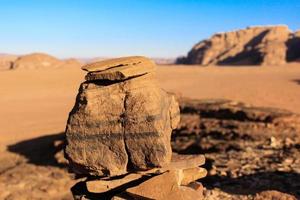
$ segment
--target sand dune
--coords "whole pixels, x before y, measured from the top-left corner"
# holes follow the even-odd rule
[[[75,97],[80,83],[84,78],[84,72],[78,68],[73,68],[68,68],[54,69],[32,70],[2,71],[0,74],[0,112],[0,124],[1,128],[0,137],[0,143],[2,150],[6,144],[42,135],[57,133],[64,130],[69,111],[70,111],[75,101]],[[295,63],[279,67],[206,67],[184,66],[160,66],[158,70],[158,76],[163,88],[167,90],[184,96],[196,98],[223,98],[235,100],[259,106],[279,107],[300,113],[300,64]]]

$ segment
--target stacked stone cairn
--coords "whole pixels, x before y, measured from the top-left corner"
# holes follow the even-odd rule
[[[179,106],[173,95],[161,89],[156,78],[156,65],[152,60],[139,56],[106,60],[85,65],[82,69],[88,72],[83,83],[80,86],[75,105],[69,115],[66,130],[66,142],[65,155],[69,162],[70,168],[75,174],[82,177],[72,190],[75,199],[186,199],[202,199],[202,184],[195,181],[206,176],[206,169],[198,167],[204,164],[205,160],[204,155],[181,155],[173,153],[170,144],[172,130],[176,128],[180,118]]]

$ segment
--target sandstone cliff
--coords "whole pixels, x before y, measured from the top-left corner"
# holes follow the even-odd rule
[[[256,27],[249,27],[245,29],[229,32],[215,34],[209,39],[204,40],[195,45],[188,53],[187,57],[182,57],[177,59],[177,64],[198,64],[206,66],[209,65],[278,65],[285,64],[287,60],[290,61],[300,57],[299,48],[299,33],[292,33],[287,26],[258,26]]]

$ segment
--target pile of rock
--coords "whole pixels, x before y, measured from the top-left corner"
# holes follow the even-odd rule
[[[204,159],[202,155],[193,156],[173,155],[170,142],[172,129],[176,128],[180,117],[178,104],[174,97],[160,88],[155,76],[156,65],[152,61],[144,57],[127,57],[91,63],[82,68],[88,72],[86,76],[86,81],[81,84],[74,108],[70,113],[66,129],[66,137],[67,143],[65,151],[66,156],[69,161],[71,169],[78,175],[98,177],[91,180],[85,179],[84,183],[87,190],[82,192],[74,187],[73,192],[82,196],[102,195],[106,198],[120,193],[125,198],[171,199],[175,196],[181,199],[201,199],[202,186],[193,181],[206,176],[206,170],[197,166],[204,165]]]
[[[201,41],[191,49],[186,57],[182,57],[177,60],[177,64],[198,64],[206,66],[209,65],[280,65],[284,64],[288,61],[292,61],[300,58],[299,50],[299,37],[297,32],[293,33],[289,30],[287,26],[282,25],[280,26],[257,26],[235,31],[214,34],[211,38]]]

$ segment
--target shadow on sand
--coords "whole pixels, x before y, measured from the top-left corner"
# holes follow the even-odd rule
[[[298,84],[299,86],[300,84],[300,79],[295,79],[291,81],[294,82]]]
[[[64,147],[64,133],[59,133],[51,135],[43,136],[27,140],[22,141],[12,145],[7,146],[7,150],[11,152],[16,153],[27,158],[28,162],[29,163],[41,166],[46,166],[65,167],[65,165],[58,163],[56,158],[54,157],[57,153],[62,151]]]

